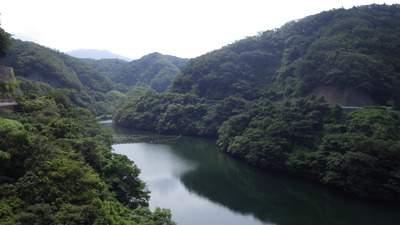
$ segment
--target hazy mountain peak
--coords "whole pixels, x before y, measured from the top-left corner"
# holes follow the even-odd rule
[[[124,60],[129,61],[133,60],[132,59],[116,54],[113,53],[106,50],[88,49],[79,49],[71,51],[65,53],[69,55],[78,58],[85,58],[96,59],[96,60],[100,59],[104,59],[115,58]]]

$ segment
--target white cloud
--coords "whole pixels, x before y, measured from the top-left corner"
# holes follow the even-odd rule
[[[63,0],[56,1],[52,0],[0,0],[0,8],[2,27],[17,38],[34,41],[40,44],[63,51],[85,48],[105,49],[132,58],[138,58],[146,54],[156,51],[181,57],[194,57],[223,46],[245,37],[254,35],[258,32],[276,28],[291,20],[300,18],[334,8],[349,7],[374,3],[384,3],[391,4],[396,1],[364,0],[305,0],[301,1],[293,0],[268,1],[264,0],[205,0],[199,1],[171,0],[167,1],[163,0]]]

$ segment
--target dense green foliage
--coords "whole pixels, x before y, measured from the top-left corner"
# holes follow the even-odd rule
[[[88,109],[93,113],[97,115],[112,114],[115,108],[124,97],[120,98],[116,101],[116,95],[112,93],[114,86],[111,80],[102,73],[92,68],[87,64],[80,60],[54,50],[46,48],[37,44],[15,40],[8,51],[6,58],[6,63],[14,68],[16,76],[24,77],[29,80],[40,81],[48,84],[54,88],[63,88],[75,104]],[[27,98],[36,98],[31,94],[42,96],[44,92],[29,92]],[[26,90],[30,89],[28,85],[33,85],[32,81],[25,81]]]
[[[7,62],[16,67],[17,80],[14,76],[14,69],[0,65],[0,97],[6,100],[16,100],[19,104],[12,110],[0,110],[0,224],[111,224],[152,224],[157,225],[172,224],[170,211],[158,208],[152,213],[148,207],[149,192],[144,182],[139,179],[140,170],[125,156],[111,152],[112,136],[108,131],[102,129],[90,111],[76,106],[76,104],[84,106],[94,112],[104,112],[106,108],[113,111],[112,105],[125,97],[125,95],[113,89],[111,81],[104,75],[78,60],[63,54],[32,43],[15,41],[7,55]],[[2,41],[11,43],[10,36],[1,34]],[[0,45],[1,51],[6,52],[8,46]]]
[[[173,79],[180,71],[183,66],[189,60],[171,56],[163,55],[159,53],[152,53],[141,58],[142,59],[135,60],[123,66],[110,76],[111,80],[116,83],[117,89],[121,91],[126,91],[135,86],[139,86],[150,87],[158,92],[162,92],[166,90],[170,85]]]
[[[38,81],[30,80],[23,77],[17,77],[18,83],[19,88],[22,90],[26,99],[36,99],[46,95],[47,93],[56,90],[47,83],[45,83]]]
[[[329,105],[322,99],[309,94],[316,88],[323,86],[356,88],[367,93],[382,105],[398,109],[400,102],[400,52],[399,5],[372,5],[348,9],[337,9],[290,22],[278,29],[264,32],[237,42],[189,61],[185,66],[186,60],[154,53],[129,63],[109,60],[90,61],[77,59],[30,42],[15,41],[7,54],[6,63],[13,67],[18,81],[2,82],[0,92],[4,96],[12,95],[19,103],[15,112],[5,113],[0,121],[0,219],[2,224],[172,224],[169,211],[158,209],[151,213],[147,206],[148,194],[144,184],[138,177],[140,171],[126,157],[110,152],[111,136],[100,129],[91,115],[112,114],[124,99],[129,96],[113,120],[120,126],[165,133],[192,135],[218,138],[217,143],[220,149],[257,167],[286,172],[317,181],[361,197],[400,201],[400,112],[377,107],[360,109],[353,112],[344,112],[338,105]],[[11,40],[9,35],[0,29],[0,57],[4,55]]]
[[[24,77],[29,80],[39,81],[47,83],[54,88],[60,89],[64,89],[74,103],[81,107],[87,108],[96,115],[111,115],[126,97],[121,92],[128,92],[132,87],[141,86],[151,88],[159,92],[165,91],[171,83],[174,77],[188,60],[171,56],[167,56],[156,53],[149,54],[138,60],[135,60],[130,63],[122,60],[114,59],[90,60],[92,59],[78,59],[34,43],[15,40],[11,46],[6,56],[6,64],[14,68],[16,76]],[[30,92],[28,98],[36,98],[32,94],[40,96],[44,93],[35,92],[37,93]]]
[[[349,87],[361,90],[383,106],[398,107],[400,98],[400,52],[396,51],[400,44],[400,5],[371,5],[347,9],[336,9],[290,22],[278,29],[264,32],[254,37],[250,37],[191,60],[175,78],[169,92],[160,94],[147,92],[141,96],[132,95],[113,119],[118,125],[161,132],[216,137],[220,149],[258,167],[292,173],[330,185],[352,194],[362,197],[400,201],[400,159],[399,134],[400,113],[382,108],[365,108],[349,113],[343,112],[339,106],[330,105],[311,94],[315,88],[327,86],[340,88]]]
[[[285,40],[289,46],[285,48],[283,57],[285,62],[278,74],[280,81],[284,82],[293,78],[297,80],[299,91],[306,92],[319,85],[353,86],[371,93],[381,104],[386,104],[386,101],[398,101],[400,94],[398,87],[400,83],[400,54],[394,50],[400,47],[400,32],[399,25],[400,17],[398,5],[389,6],[383,5],[372,5],[346,10],[342,9],[334,10],[309,17],[297,23],[288,23],[281,29],[292,37]]]
[[[229,98],[211,105],[207,101],[192,94],[164,93],[158,93],[153,90],[146,90],[141,96],[134,95],[124,104],[114,117],[114,121],[117,125],[143,130],[147,130],[173,134],[181,134],[210,137],[216,137],[218,128],[221,124],[231,116],[240,112],[246,105],[246,100],[234,98]]]
[[[385,104],[389,101],[398,101],[400,94],[397,88],[400,84],[400,53],[395,50],[399,48],[400,41],[399,16],[399,6],[375,5],[356,7],[348,10],[342,9],[332,10],[287,23],[279,29],[267,31],[255,36],[238,41],[223,48],[191,60],[174,81],[171,91],[179,93],[191,93],[210,99],[221,99],[233,95],[239,95],[246,99],[254,99],[260,97],[265,89],[273,89],[288,96],[303,96],[309,93],[317,86],[335,86],[339,87],[350,86],[364,90],[376,98],[381,104]]]
[[[5,57],[6,54],[8,49],[11,44],[11,35],[5,31],[5,30],[0,27],[0,59],[4,57]]]
[[[305,98],[297,100],[287,100],[279,102],[260,101],[258,107],[248,112],[232,117],[220,127],[218,144],[221,149],[259,167],[289,172],[335,186],[345,191],[363,197],[400,200],[400,184],[398,180],[400,149],[399,134],[400,112],[373,108],[361,109],[344,115],[339,107],[330,107],[320,99]]]
[[[231,45],[191,60],[189,62],[175,78],[171,88],[172,92],[183,93],[192,93],[204,98],[220,100],[233,95],[241,97],[245,99],[254,99],[260,96],[262,90],[267,89],[272,83],[274,72],[279,66],[280,58],[269,50],[276,51],[269,46],[262,47],[263,43],[258,37],[243,40]]]
[[[123,66],[127,64],[128,64],[128,62],[124,60],[120,59],[97,59],[99,60],[93,59],[87,59],[85,58],[80,60],[86,63],[91,66],[91,67],[97,71],[104,73],[107,77],[109,77],[117,71]]]
[[[131,224],[175,224],[170,221],[171,216],[168,210],[158,209],[151,213],[147,206],[148,192],[144,184],[138,177],[140,170],[125,156],[111,152],[112,136],[100,128],[97,122],[88,110],[74,106],[69,98],[61,92],[53,91],[52,98],[44,98],[39,101],[20,101],[15,112],[11,112],[0,119],[0,224]]]

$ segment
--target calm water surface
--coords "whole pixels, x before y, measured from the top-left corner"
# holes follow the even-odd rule
[[[283,175],[260,171],[217,151],[214,140],[189,137],[182,137],[174,141],[150,143],[119,144],[113,145],[115,152],[126,155],[135,162],[142,172],[141,177],[146,183],[151,192],[150,209],[158,207],[171,209],[174,221],[181,225],[254,225],[265,224],[290,225],[400,225],[400,206],[389,205],[358,200],[343,195],[321,186]],[[118,128],[109,123],[102,123],[112,130],[116,138],[123,142],[129,142],[128,137],[132,136],[135,141],[163,140],[171,137],[156,134]]]

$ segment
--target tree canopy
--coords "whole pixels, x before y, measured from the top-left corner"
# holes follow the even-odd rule
[[[116,86],[120,88],[120,91],[128,90],[135,86],[140,86],[149,87],[158,92],[165,92],[172,82],[173,78],[180,72],[181,68],[185,65],[188,60],[180,58],[173,56],[163,55],[159,53],[152,53],[147,55],[146,55],[139,59],[126,64],[121,67],[116,71],[110,75],[111,80],[116,83]]]
[[[123,97],[116,100],[115,95],[110,98],[114,89],[114,84],[106,75],[101,72],[94,69],[89,65],[80,59],[74,58],[65,54],[39,45],[34,43],[15,40],[8,51],[6,57],[6,64],[14,68],[14,72],[18,79],[24,80],[24,87],[28,94],[27,98],[36,98],[46,94],[46,90],[38,91],[32,91],[37,89],[33,86],[35,81],[43,82],[49,84],[52,88],[59,89],[64,89],[73,102],[79,106],[86,108],[96,115],[101,115],[112,114],[115,108]],[[23,77],[24,79],[17,77]]]
[[[385,108],[398,109],[400,97],[400,54],[397,50],[400,44],[400,5],[374,5],[347,9],[335,9],[294,21],[289,22],[280,28],[238,41],[222,48],[190,60],[175,78],[168,92],[159,94],[149,91],[141,96],[131,96],[116,114],[114,120],[118,125],[161,132],[216,137],[219,149],[258,167],[290,173],[333,186],[341,190],[361,197],[400,201],[400,183],[398,178],[400,149],[398,141],[400,113]],[[349,87],[368,97],[355,96],[357,104],[367,106],[363,99],[369,98],[383,107],[362,108],[350,114],[337,105],[329,105],[323,99],[313,96],[314,90],[333,86],[333,96]]]
[[[2,224],[155,224],[175,224],[171,220],[171,213],[167,210],[161,209],[151,212],[148,208],[149,193],[144,182],[139,179],[140,170],[125,156],[111,152],[112,137],[110,133],[100,128],[98,123],[88,110],[76,107],[63,91],[54,90],[49,96],[38,101],[20,101],[15,112],[4,113],[0,120],[0,219]]]

